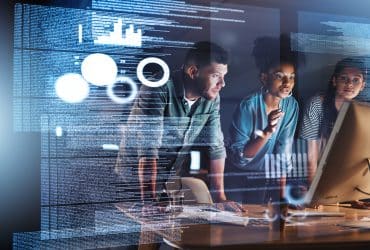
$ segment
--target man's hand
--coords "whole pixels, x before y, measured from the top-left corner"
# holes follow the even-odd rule
[[[141,216],[145,218],[152,218],[153,216],[157,216],[158,214],[162,214],[166,212],[166,206],[163,206],[160,204],[154,202],[152,203],[145,203],[141,205]]]
[[[248,211],[242,207],[242,205],[236,202],[228,200],[223,200],[216,203],[215,202],[215,207],[221,210],[228,211],[236,212],[240,213],[244,213]]]
[[[141,215],[144,217],[152,217],[156,215],[160,212],[158,207],[151,204],[144,204],[142,207],[141,211]]]

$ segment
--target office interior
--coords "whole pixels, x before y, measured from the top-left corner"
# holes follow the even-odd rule
[[[110,55],[118,66],[118,74],[131,76],[137,83],[136,70],[139,61],[148,57],[158,57],[164,60],[171,71],[181,68],[182,61],[188,48],[197,41],[209,40],[222,46],[228,51],[231,59],[228,74],[225,79],[226,85],[221,92],[221,124],[226,144],[229,138],[229,129],[235,107],[247,95],[260,90],[259,71],[251,54],[258,38],[270,38],[281,39],[281,35],[287,36],[290,48],[299,62],[296,73],[296,83],[293,94],[299,104],[300,111],[304,111],[304,104],[315,94],[326,90],[335,65],[340,60],[349,56],[360,56],[365,58],[365,63],[369,66],[370,42],[370,2],[366,0],[341,1],[331,0],[214,0],[210,1],[194,0],[143,1],[125,0],[83,0],[79,1],[23,0],[23,1],[1,1],[0,61],[1,96],[0,149],[0,231],[1,249],[21,248],[77,248],[128,249],[137,245],[140,228],[135,222],[122,216],[122,210],[112,208],[113,203],[122,201],[114,183],[114,166],[120,141],[120,126],[130,110],[133,100],[121,102],[108,94],[105,86],[89,85],[89,93],[77,103],[69,103],[56,94],[54,87],[56,80],[63,75],[70,73],[80,74],[81,63],[86,56],[92,53],[101,53]],[[130,19],[133,25],[133,34],[142,32],[144,39],[138,44],[126,44],[121,47],[107,44],[99,44],[99,38],[108,37],[118,26],[127,38]],[[296,135],[294,145],[297,161],[294,183],[304,183],[305,176],[306,146]],[[207,183],[208,159],[202,156],[202,150],[198,165],[189,170],[188,176],[200,178]],[[370,102],[370,83],[357,98],[362,102]],[[355,246],[359,242],[348,237],[345,247]],[[154,241],[163,245],[162,235],[156,235]],[[361,236],[361,248],[366,244],[366,236]],[[305,239],[302,248],[309,247],[310,241]]]

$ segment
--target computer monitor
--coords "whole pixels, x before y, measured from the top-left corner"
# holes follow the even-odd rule
[[[331,204],[335,203],[361,199],[370,198],[370,106],[363,103],[353,102],[349,102],[344,104],[340,110],[332,132],[319,162],[316,174],[305,198],[305,203],[313,205],[324,204]]]

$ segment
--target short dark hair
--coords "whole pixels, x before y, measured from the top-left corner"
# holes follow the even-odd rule
[[[194,44],[194,45],[187,53],[185,59],[185,66],[186,66],[193,63],[199,67],[203,67],[204,66],[212,64],[210,63],[228,64],[229,60],[227,51],[218,45],[214,43],[207,41],[202,41]]]

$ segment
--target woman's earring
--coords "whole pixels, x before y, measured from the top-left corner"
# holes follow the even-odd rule
[[[266,87],[265,89],[265,86],[262,85],[261,87],[261,91],[264,95],[265,94],[269,93],[269,91]]]

